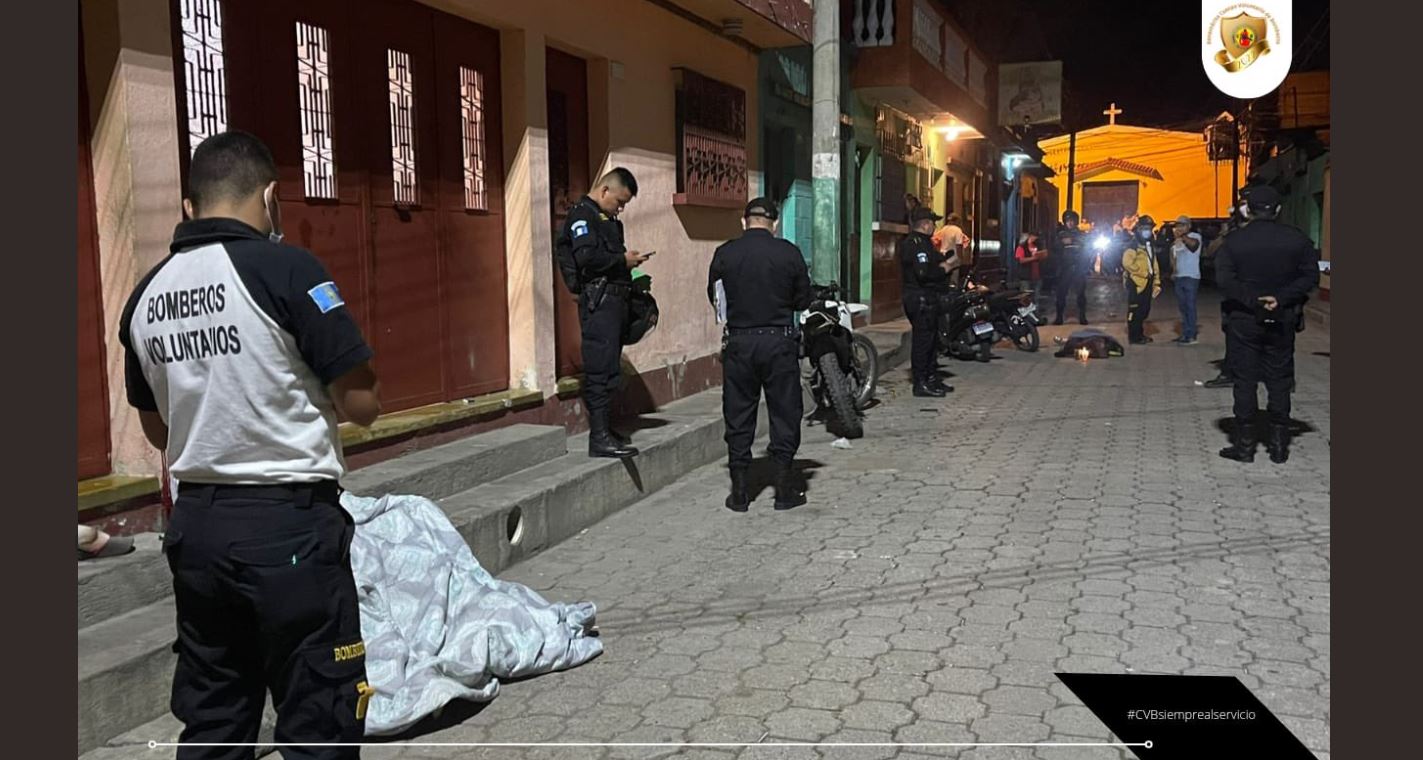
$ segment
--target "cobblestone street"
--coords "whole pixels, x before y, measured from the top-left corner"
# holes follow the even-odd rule
[[[767,487],[745,516],[724,510],[725,469],[712,465],[507,573],[554,599],[596,601],[607,654],[583,668],[508,685],[493,703],[467,720],[419,737],[429,742],[1103,742],[1113,738],[1053,675],[1055,671],[1235,675],[1323,759],[1329,756],[1330,675],[1329,336],[1315,324],[1300,337],[1295,417],[1314,429],[1298,437],[1290,463],[1241,465],[1215,456],[1226,441],[1217,424],[1229,415],[1230,391],[1201,388],[1224,349],[1214,303],[1202,303],[1201,345],[1172,345],[1174,305],[1157,306],[1156,344],[1087,364],[1052,357],[1052,338],[1076,327],[1044,328],[1044,350],[1030,355],[1001,345],[992,364],[952,362],[954,393],[944,400],[912,398],[901,366],[882,378],[881,404],[867,413],[866,437],[838,450],[821,428],[808,429],[800,453],[810,478],[809,504],[788,513],[773,513]],[[366,751],[366,757],[694,757],[698,758],[913,757],[1104,759],[1132,756],[1118,748],[1018,748],[466,749],[389,746]]]

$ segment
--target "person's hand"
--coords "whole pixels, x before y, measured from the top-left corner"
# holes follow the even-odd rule
[[[626,265],[628,269],[632,269],[644,263],[650,258],[650,254],[644,254],[637,251],[627,251],[624,255]]]
[[[1259,300],[1267,311],[1275,311],[1278,307],[1278,301],[1276,297],[1272,296],[1267,296],[1259,298]]]

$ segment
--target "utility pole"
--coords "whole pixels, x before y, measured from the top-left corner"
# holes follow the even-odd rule
[[[1069,141],[1069,154],[1067,178],[1067,197],[1065,210],[1074,210],[1075,190],[1076,145],[1077,137],[1075,129],[1070,132]]]
[[[841,280],[840,197],[842,148],[840,137],[840,3],[823,0],[814,4],[812,161],[813,229],[811,273],[814,282],[823,283]]]

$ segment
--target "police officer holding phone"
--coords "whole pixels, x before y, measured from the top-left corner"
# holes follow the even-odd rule
[[[338,481],[345,471],[338,420],[369,426],[380,412],[370,350],[326,268],[310,252],[281,243],[276,168],[267,147],[250,134],[231,131],[204,140],[192,155],[184,208],[189,218],[176,228],[170,255],[139,281],[120,318],[127,392],[149,441],[165,453],[180,490],[163,544],[173,577],[178,633],[171,710],[182,723],[181,745],[256,742],[267,690],[277,711],[276,742],[354,743],[363,739],[364,714],[373,690],[367,685],[356,589],[348,556],[354,522],[339,505]],[[282,750],[287,759],[358,757],[358,748],[294,746]],[[177,758],[241,758],[241,748],[181,746]]]
[[[764,197],[749,202],[743,216],[744,235],[717,248],[709,268],[708,296],[715,307],[724,293],[725,326],[723,403],[731,487],[725,506],[735,512],[747,512],[750,502],[747,472],[751,465],[759,399],[764,390],[770,426],[769,452],[777,467],[774,509],[783,511],[803,504],[805,500],[792,468],[799,443],[803,405],[796,312],[809,308],[812,298],[808,269],[799,247],[774,235],[779,214],[776,203]]]
[[[938,377],[936,369],[936,341],[938,328],[940,299],[949,289],[948,272],[959,265],[958,251],[952,250],[947,259],[931,239],[935,224],[940,218],[931,208],[919,207],[910,213],[911,232],[897,244],[902,276],[902,303],[912,328],[911,367],[914,397],[942,398],[953,390]]]
[[[1285,463],[1289,455],[1291,396],[1294,373],[1294,341],[1304,302],[1319,280],[1319,253],[1307,236],[1296,228],[1275,222],[1281,203],[1280,195],[1269,186],[1255,186],[1243,190],[1242,212],[1251,222],[1227,236],[1216,256],[1217,284],[1223,294],[1228,358],[1234,381],[1234,426],[1229,447],[1220,451],[1220,456],[1240,462],[1253,462],[1257,442],[1253,422],[1258,410],[1258,386],[1263,380],[1268,396],[1269,433],[1266,444],[1272,463]]]
[[[631,271],[655,254],[626,250],[619,214],[637,193],[637,181],[629,170],[620,166],[610,171],[570,210],[554,248],[567,287],[579,296],[584,381],[583,396],[590,424],[589,449],[590,457],[627,458],[639,453],[628,440],[613,432],[610,425],[611,400],[620,383],[622,342],[632,284]]]

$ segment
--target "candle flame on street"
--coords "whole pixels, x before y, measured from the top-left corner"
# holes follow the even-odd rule
[[[1076,351],[1077,360],[1083,363],[1087,363],[1090,357],[1090,350],[1083,346]]]

